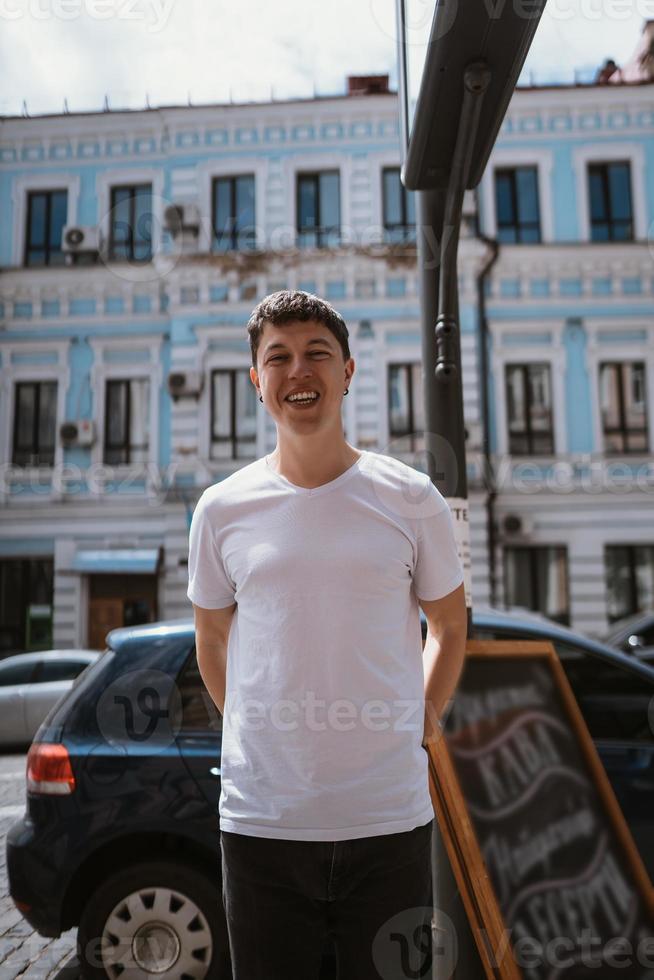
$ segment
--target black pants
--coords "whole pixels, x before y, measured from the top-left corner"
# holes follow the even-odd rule
[[[221,831],[223,895],[232,961],[233,980],[320,980],[323,949],[334,943],[338,980],[425,980],[431,976],[431,927],[432,907],[431,852],[432,822],[408,832],[335,842],[277,840]],[[324,966],[323,978],[331,972]]]

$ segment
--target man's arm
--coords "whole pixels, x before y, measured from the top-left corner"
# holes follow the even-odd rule
[[[193,604],[195,622],[196,650],[199,671],[203,681],[214,703],[222,715],[224,711],[226,688],[226,674],[228,639],[236,603],[231,606],[220,609],[205,609]]]
[[[458,588],[442,598],[431,601],[418,600],[427,620],[428,630],[423,652],[423,665],[425,681],[425,713],[423,745],[435,741],[440,735],[439,723],[447,703],[453,697],[464,663],[467,628],[467,615],[463,582]]]

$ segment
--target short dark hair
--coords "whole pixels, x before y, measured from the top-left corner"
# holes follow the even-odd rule
[[[349,332],[343,317],[326,301],[310,293],[297,290],[281,290],[266,296],[254,309],[247,325],[253,368],[257,369],[257,353],[265,322],[278,326],[294,321],[304,322],[313,320],[327,327],[337,339],[342,350],[345,362],[351,357],[348,340]]]

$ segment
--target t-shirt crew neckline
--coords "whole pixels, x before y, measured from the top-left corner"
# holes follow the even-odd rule
[[[354,461],[352,465],[335,479],[314,488],[309,488],[297,486],[273,469],[269,462],[269,455],[265,456],[264,460],[267,471],[275,480],[282,484],[287,488],[298,494],[311,495],[317,495],[325,493],[337,488],[344,483],[359,470],[364,460],[367,455],[367,451],[363,450],[357,460]]]

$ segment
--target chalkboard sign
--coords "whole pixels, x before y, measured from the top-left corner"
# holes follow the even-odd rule
[[[603,980],[610,977],[638,980],[654,979],[654,904],[651,884],[555,652],[549,643],[468,642],[466,665],[446,723],[445,737],[429,749],[432,799],[487,976],[533,980]]]

